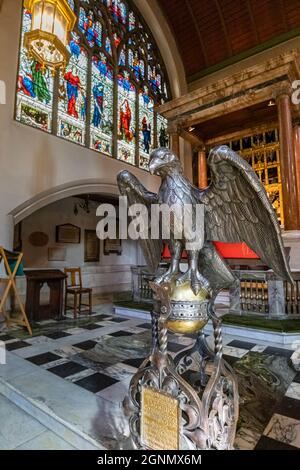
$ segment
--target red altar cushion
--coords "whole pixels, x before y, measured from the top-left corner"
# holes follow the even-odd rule
[[[222,257],[226,259],[259,259],[256,253],[250,249],[246,243],[231,243],[213,242],[217,250]],[[162,255],[163,260],[170,259],[170,253],[169,248],[167,244],[165,244]],[[182,257],[184,259],[188,258],[186,253],[184,250]]]
[[[214,242],[215,247],[221,256],[226,259],[259,259],[259,256],[255,252],[250,249],[246,243],[230,243]]]

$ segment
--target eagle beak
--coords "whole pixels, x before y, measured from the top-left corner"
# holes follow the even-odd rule
[[[156,167],[155,163],[153,160],[151,163],[150,161],[149,167],[149,171],[151,175],[154,175]]]

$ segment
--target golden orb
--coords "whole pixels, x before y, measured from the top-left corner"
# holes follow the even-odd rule
[[[209,319],[208,313],[210,300],[210,292],[202,287],[197,295],[192,291],[190,281],[188,281],[178,287],[175,282],[170,283],[170,290],[171,312],[166,324],[167,328],[174,333],[181,333],[183,334],[199,332],[207,323]]]

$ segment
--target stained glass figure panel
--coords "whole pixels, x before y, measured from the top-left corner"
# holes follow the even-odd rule
[[[96,45],[100,47],[102,44],[102,26],[99,21],[95,21],[93,12],[89,10],[88,14],[81,6],[79,14],[78,26],[81,32],[85,35],[90,47],[92,47]]]
[[[91,112],[91,121],[90,125],[91,131],[91,148],[97,151],[110,155],[112,155],[112,142],[113,120],[113,75],[111,67],[107,65],[106,59],[103,53],[100,59],[93,57],[92,69]]]
[[[26,49],[23,46],[24,34],[31,30],[31,14],[25,9],[23,15],[21,41],[17,86],[16,119],[23,123],[40,129],[44,131],[51,132],[52,126],[53,87],[53,78],[51,72],[47,69],[44,74],[41,67],[35,60],[28,58]]]
[[[126,55],[124,50],[123,49],[120,53],[119,60],[119,65],[124,67],[126,64]]]
[[[87,54],[85,50],[80,44],[80,38],[73,32],[71,41],[68,47],[71,54],[71,58],[64,74],[60,74],[59,96],[58,115],[58,135],[79,144],[84,145],[85,141],[85,129],[87,105],[86,100],[87,72]],[[76,43],[77,47],[72,46],[72,43]]]
[[[120,0],[103,0],[103,2],[107,7],[112,16],[113,19],[115,23],[121,23],[125,25],[126,24],[127,10],[125,3],[124,3]]]
[[[153,92],[157,95],[160,91],[161,93],[161,77],[159,73],[157,73],[156,68],[155,66],[151,67],[150,65],[148,68],[148,79]]]
[[[135,16],[133,12],[130,12],[129,15],[129,31],[133,31],[135,28],[136,24],[136,20]]]
[[[119,15],[118,13],[119,18],[119,22],[121,19],[121,21],[124,25],[126,24],[127,14],[127,10],[126,6],[122,1],[118,0],[117,3],[118,3]]]
[[[120,35],[119,35],[116,33],[114,33],[113,38],[114,45],[116,49],[117,49],[121,41],[121,39]]]
[[[130,82],[129,73],[125,72],[119,76],[118,79],[118,158],[129,163],[133,164],[135,163],[136,119],[136,113],[135,109],[136,105],[136,91],[134,85]]]
[[[139,51],[132,51],[130,48],[129,53],[129,65],[132,70],[137,81],[139,81],[143,79],[145,75],[145,68],[144,61],[140,59],[138,52]]]
[[[105,48],[106,52],[110,55],[112,55],[111,42],[109,38],[106,38],[105,44]]]
[[[144,90],[139,93],[139,152],[140,156],[139,165],[142,168],[147,169],[148,167],[149,157],[151,152],[154,148],[154,103],[152,99],[149,95],[149,91],[145,86]]]
[[[167,119],[160,115],[157,115],[157,138],[159,147],[169,147],[169,136],[167,131],[168,123]]]

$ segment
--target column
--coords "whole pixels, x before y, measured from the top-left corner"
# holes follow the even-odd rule
[[[171,149],[179,158],[180,154],[180,149],[179,134],[177,133],[172,133],[173,134],[170,134],[171,145]]]
[[[173,122],[174,123],[169,123],[168,130],[168,132],[170,136],[170,149],[180,158],[180,139],[178,127],[177,123]]]
[[[204,189],[208,186],[207,169],[207,159],[206,154],[205,147],[201,147],[198,151],[198,186],[200,189]]]
[[[289,90],[284,90],[279,93],[276,99],[277,103],[280,138],[280,157],[281,175],[283,199],[283,204],[284,222],[285,230],[299,230],[299,209],[298,204],[296,170],[294,148],[294,140],[292,122],[290,95]]]

